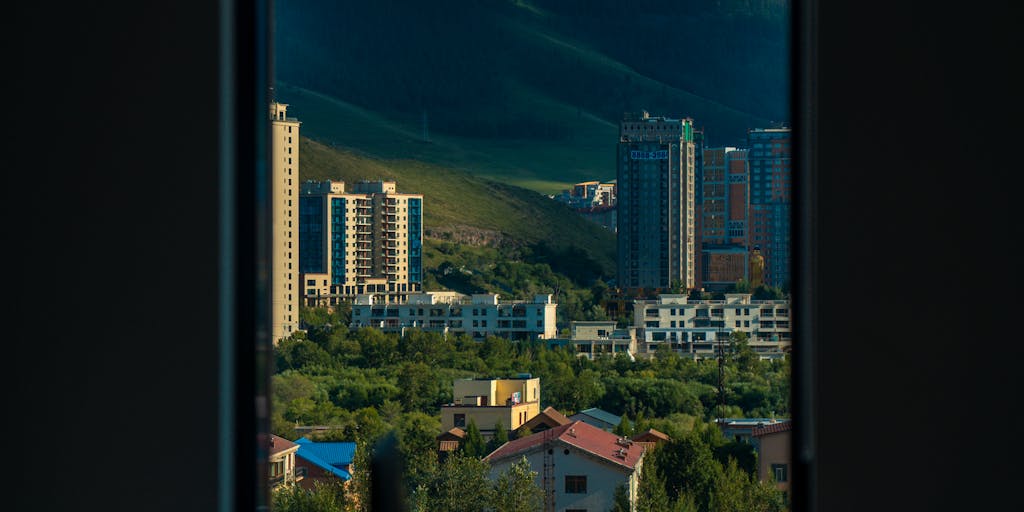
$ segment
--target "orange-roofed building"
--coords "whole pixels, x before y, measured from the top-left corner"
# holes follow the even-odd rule
[[[653,428],[650,428],[645,431],[639,433],[632,436],[632,440],[637,443],[640,444],[649,450],[655,446],[661,443],[667,442],[671,440],[669,436]]]
[[[573,422],[557,410],[549,406],[524,424],[522,425],[521,429],[526,428],[532,433],[536,433]]]

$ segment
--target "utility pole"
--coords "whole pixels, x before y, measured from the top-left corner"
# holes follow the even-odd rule
[[[725,407],[724,378],[724,348],[722,338],[724,330],[724,305],[722,311],[721,322],[718,326],[718,332],[716,338],[716,345],[718,353],[718,384],[719,406],[719,414],[724,415]],[[715,315],[710,315],[712,319]]]

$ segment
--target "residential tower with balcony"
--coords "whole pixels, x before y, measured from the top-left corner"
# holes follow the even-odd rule
[[[362,181],[349,187],[343,182],[305,182],[301,188],[299,208],[299,268],[302,300],[307,305],[332,306],[361,294],[375,294],[387,303],[405,302],[409,294],[420,292],[422,282],[423,196],[419,194],[398,193],[395,181]]]

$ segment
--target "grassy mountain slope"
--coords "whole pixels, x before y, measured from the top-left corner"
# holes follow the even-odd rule
[[[478,245],[528,248],[535,261],[549,262],[553,268],[582,284],[598,277],[608,278],[614,274],[615,247],[613,234],[577,215],[566,207],[534,191],[496,182],[461,171],[416,160],[385,160],[358,154],[350,150],[333,148],[303,136],[300,140],[300,179],[305,180],[342,180],[350,183],[365,179],[384,179],[396,181],[400,192],[424,194],[424,230],[427,237],[436,240],[450,240]]]
[[[369,157],[388,160],[417,160],[528,188],[542,193],[553,194],[576,182],[597,178],[605,180],[614,179],[615,144],[616,126],[583,113],[575,135],[579,140],[572,144],[497,138],[472,139],[428,131],[428,141],[423,140],[421,127],[387,118],[380,113],[345,102],[321,93],[279,82],[276,91],[276,99],[289,104],[289,111],[303,122],[304,133],[335,147],[344,148]],[[576,112],[568,107],[540,97],[535,97],[536,107],[576,117]]]
[[[303,132],[320,141],[383,160],[417,160],[550,193],[583,179],[614,179],[614,148],[622,112],[646,109],[655,114],[694,117],[696,125],[705,127],[712,144],[738,144],[750,127],[765,126],[785,112],[785,34],[750,6],[737,12],[711,9],[698,2],[676,2],[670,10],[651,6],[628,9],[611,2],[572,7],[556,2],[441,0],[429,2],[390,0],[339,4],[299,0],[276,1],[276,99],[293,105],[294,115],[307,122]]]

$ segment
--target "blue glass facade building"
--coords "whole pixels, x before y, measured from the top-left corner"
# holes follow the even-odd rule
[[[791,249],[791,131],[788,127],[787,128],[757,129],[748,131],[748,158],[750,173],[750,213],[751,221],[750,248],[758,248],[765,259],[764,278],[766,284],[786,289],[790,283]]]
[[[422,200],[412,198],[408,200],[408,243],[409,247],[408,251],[408,279],[410,283],[422,283]]]

